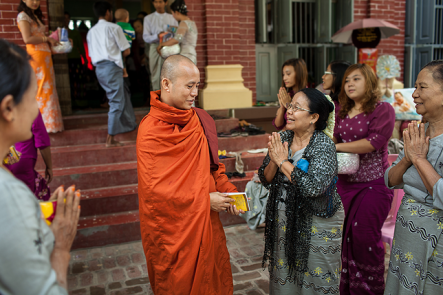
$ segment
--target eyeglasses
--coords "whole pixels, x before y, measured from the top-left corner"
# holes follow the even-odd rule
[[[325,70],[324,75],[335,75],[335,73],[327,71],[326,72]]]
[[[285,107],[287,108],[285,109],[292,109],[293,112],[302,111],[306,111],[310,113],[312,113],[311,111],[303,108],[301,108],[295,105],[293,105],[290,103],[286,103]]]

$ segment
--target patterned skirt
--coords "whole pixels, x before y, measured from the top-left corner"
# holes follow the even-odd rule
[[[342,229],[344,218],[344,211],[341,207],[333,217],[326,219],[314,216],[312,222],[310,249],[308,261],[308,270],[304,274],[302,282],[297,282],[295,278],[288,275],[289,273],[285,250],[286,214],[284,210],[278,210],[278,231],[277,242],[274,248],[274,260],[277,264],[269,267],[270,277],[270,294],[286,295],[303,294],[303,295],[314,294],[339,294],[341,258]]]
[[[443,211],[431,207],[423,203],[418,202],[409,196],[405,195],[397,215],[395,231],[390,258],[385,294],[396,295],[420,295],[426,295],[443,294]]]

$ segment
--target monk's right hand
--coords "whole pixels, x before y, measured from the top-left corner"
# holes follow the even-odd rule
[[[231,198],[227,197],[229,195],[217,192],[212,192],[214,193],[210,193],[210,200],[211,210],[218,212],[225,211],[231,206],[230,202],[234,202],[235,200]]]

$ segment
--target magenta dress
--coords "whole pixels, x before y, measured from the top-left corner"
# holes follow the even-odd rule
[[[384,173],[389,166],[387,146],[393,131],[395,119],[395,111],[389,103],[379,102],[373,112],[368,114],[362,113],[351,118],[347,116],[343,120],[337,116],[334,136],[339,144],[363,139],[367,139],[376,150],[370,153],[360,154],[360,169],[353,175],[339,175],[337,186],[338,193],[341,196],[346,215],[343,228],[342,267],[340,289],[340,295],[355,294],[384,294],[384,248],[381,238],[381,229],[390,209],[393,196],[393,191],[384,186]]]
[[[13,173],[15,177],[24,182],[39,200],[46,201],[50,198],[50,190],[44,178],[34,169],[37,159],[37,149],[44,149],[50,146],[50,139],[45,127],[40,111],[32,126],[32,132],[33,136],[28,140],[14,144],[16,149],[21,155],[19,162],[12,165],[6,165],[9,170]]]

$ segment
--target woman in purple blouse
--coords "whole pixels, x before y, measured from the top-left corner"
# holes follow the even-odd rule
[[[299,91],[307,86],[308,78],[308,73],[305,61],[301,57],[296,59],[290,59],[285,62],[282,67],[282,85],[277,95],[279,101],[280,107],[277,112],[276,117],[272,122],[274,126],[277,130],[282,130],[286,125],[287,120],[286,109],[285,107],[287,103],[291,103],[293,95]]]
[[[12,165],[5,165],[14,175],[17,178],[24,182],[39,200],[46,201],[50,198],[50,190],[48,186],[52,179],[53,174],[52,169],[52,163],[50,147],[50,139],[45,127],[41,114],[38,111],[38,115],[31,128],[33,136],[29,139],[15,144],[16,150],[20,152],[21,156],[19,162]],[[37,150],[39,150],[46,165],[45,174],[45,179],[34,169],[37,159]]]
[[[354,153],[360,156],[360,168],[355,174],[347,175],[340,175],[337,185],[338,192],[342,199],[346,215],[343,232],[342,267],[340,290],[340,294],[384,294],[384,248],[381,238],[381,229],[390,209],[393,193],[384,184],[384,173],[389,166],[387,146],[394,128],[395,114],[393,107],[388,103],[379,101],[381,96],[378,88],[377,79],[372,69],[367,64],[356,64],[349,67],[345,72],[342,90],[339,96],[339,101],[341,108],[337,115],[334,136],[337,152]]]

